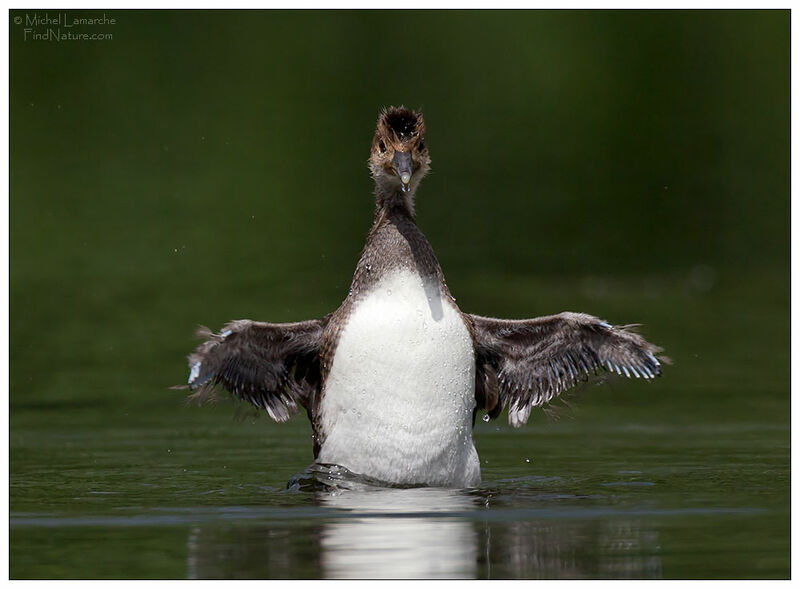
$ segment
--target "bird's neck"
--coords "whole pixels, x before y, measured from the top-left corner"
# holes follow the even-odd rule
[[[403,192],[398,185],[389,185],[378,182],[375,188],[376,205],[375,214],[375,218],[386,217],[392,218],[401,217],[405,217],[415,220],[414,198],[415,192],[413,188],[407,192]]]

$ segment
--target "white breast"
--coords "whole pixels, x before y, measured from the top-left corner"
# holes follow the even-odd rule
[[[473,342],[462,317],[450,300],[442,296],[437,281],[425,281],[415,272],[403,270],[388,275],[366,296],[356,303],[340,336],[326,383],[320,408],[321,424],[326,435],[317,460],[321,463],[339,464],[354,472],[392,483],[452,486],[474,486],[480,481],[479,461],[472,439],[472,415],[475,404],[474,392],[475,364]]]

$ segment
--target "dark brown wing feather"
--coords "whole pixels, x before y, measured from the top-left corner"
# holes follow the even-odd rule
[[[197,334],[206,339],[189,358],[190,373],[188,387],[195,391],[191,398],[201,401],[213,395],[213,390],[218,383],[235,396],[267,411],[274,420],[282,423],[297,411],[297,404],[309,408],[320,382],[319,347],[325,320],[315,320],[285,324],[274,324],[244,320],[238,320],[227,324],[218,335],[203,327]]]
[[[477,349],[476,392],[479,408],[485,408],[494,419],[506,405],[509,409],[509,423],[516,428],[527,422],[532,407],[544,406],[561,393],[604,369],[628,377],[651,379],[661,374],[660,363],[656,356],[661,350],[631,330],[632,326],[615,327],[600,319],[586,314],[565,312],[556,315],[526,320],[506,320],[467,315],[473,322]]]

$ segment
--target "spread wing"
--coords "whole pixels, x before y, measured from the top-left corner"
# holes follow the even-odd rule
[[[215,334],[206,328],[201,328],[197,334],[205,339],[188,358],[190,370],[188,387],[195,392],[191,397],[201,401],[212,396],[215,385],[221,385],[235,396],[267,411],[275,421],[284,422],[296,411],[298,404],[309,409],[320,380],[319,347],[325,320],[313,320],[295,323],[275,324],[243,320],[238,320],[227,324],[220,333]]]
[[[660,363],[656,356],[661,350],[631,330],[631,326],[615,327],[596,317],[579,313],[564,312],[556,315],[526,320],[506,320],[467,315],[473,322],[477,348],[476,393],[479,407],[487,409],[490,417],[495,418],[506,405],[509,409],[509,423],[516,428],[527,422],[532,408],[545,405],[561,393],[603,369],[628,377],[651,379],[661,374]]]

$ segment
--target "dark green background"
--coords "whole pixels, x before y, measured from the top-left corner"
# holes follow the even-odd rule
[[[609,463],[649,465],[664,482],[640,499],[664,506],[735,506],[768,512],[718,524],[748,531],[698,542],[692,554],[720,550],[705,562],[729,562],[729,568],[706,568],[688,556],[665,560],[662,576],[789,576],[790,22],[789,11],[377,11],[234,12],[106,11],[117,23],[81,30],[114,34],[110,41],[28,42],[12,18],[36,12],[10,12],[11,237],[11,572],[14,577],[185,576],[184,554],[157,549],[157,558],[136,559],[138,539],[72,542],[13,521],[15,514],[96,515],[118,510],[268,503],[260,487],[278,488],[311,460],[308,423],[301,417],[282,427],[261,419],[235,426],[232,407],[185,408],[181,393],[166,388],[186,378],[185,361],[197,323],[217,328],[232,318],[290,321],[321,316],[337,307],[344,296],[372,216],[371,184],[365,164],[375,119],[383,106],[400,103],[424,110],[434,168],[417,195],[418,222],[436,250],[451,289],[466,312],[522,318],[575,309],[619,323],[638,322],[675,362],[657,384],[623,383],[588,390],[571,422],[547,423],[538,417],[522,432],[480,423],[475,434],[488,482],[517,476],[523,456],[540,453],[534,474],[607,472]],[[690,544],[688,532],[671,522],[676,547]],[[768,556],[739,557],[754,545],[771,546]],[[225,497],[203,495],[209,484],[229,489]],[[68,11],[68,17],[101,17],[102,11]],[[610,443],[606,460],[590,452]]]

